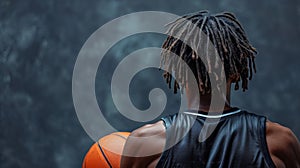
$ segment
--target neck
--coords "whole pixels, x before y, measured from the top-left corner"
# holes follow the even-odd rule
[[[212,98],[211,94],[200,95],[200,98],[196,98],[198,97],[195,92],[193,92],[187,89],[187,92],[188,108],[192,110],[196,110],[205,112],[214,111],[220,111],[229,110],[231,107],[230,103],[231,93],[231,89],[230,85],[231,84],[227,85],[227,90],[226,95],[217,95],[214,97],[214,101],[224,102],[225,100],[224,107],[223,105],[219,107],[211,107],[212,102]],[[222,104],[224,103],[219,103]]]

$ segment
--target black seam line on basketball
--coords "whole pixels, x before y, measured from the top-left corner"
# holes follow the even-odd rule
[[[98,146],[99,147],[101,152],[104,157],[110,168],[112,168],[112,166],[109,161],[104,152],[100,144],[98,143],[100,142],[97,142]]]
[[[118,134],[113,133],[115,134],[112,134],[120,137],[124,139],[124,140],[128,140],[123,136]]]

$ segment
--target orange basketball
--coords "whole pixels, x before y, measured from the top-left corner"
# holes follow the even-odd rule
[[[121,156],[126,140],[130,133],[128,132],[116,132],[101,138],[99,141],[92,145],[92,146],[87,153],[84,159],[83,163],[82,168],[119,168],[120,166]]]

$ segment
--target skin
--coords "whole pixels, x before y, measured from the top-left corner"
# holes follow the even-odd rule
[[[131,133],[124,147],[123,156],[121,160],[121,168],[143,168],[145,167],[152,168],[156,167],[164,148],[166,137],[166,131],[162,121],[159,121],[153,124],[149,124],[137,129]],[[294,134],[290,129],[278,124],[270,121],[266,121],[266,136],[267,144],[269,151],[271,157],[273,161],[277,168],[300,168],[300,145],[298,140]],[[210,95],[201,95],[201,102],[199,99],[195,99],[195,92],[193,92],[193,86],[187,85],[186,89],[186,93],[188,104],[189,109],[196,109],[207,112],[209,111],[210,103],[211,98]],[[230,100],[231,80],[227,84],[227,95],[223,98],[226,99],[226,102],[223,110],[230,109]],[[127,157],[129,156],[143,156],[141,157]],[[196,104],[200,106],[198,108]]]

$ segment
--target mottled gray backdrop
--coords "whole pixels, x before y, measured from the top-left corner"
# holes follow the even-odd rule
[[[270,120],[278,122],[291,128],[299,138],[300,134],[300,116],[299,112],[300,104],[300,80],[299,76],[300,68],[299,48],[300,38],[300,0],[274,0],[270,1],[250,0],[171,0],[167,1],[159,0],[146,1],[138,0],[94,0],[88,1],[68,0],[0,0],[0,151],[0,168],[27,168],[31,167],[52,168],[70,168],[81,167],[82,160],[89,147],[93,142],[84,131],[77,119],[72,100],[71,87],[72,71],[78,53],[87,38],[99,27],[112,19],[128,13],[147,10],[156,10],[169,12],[180,15],[204,9],[208,9],[212,12],[230,11],[235,13],[244,26],[251,42],[258,50],[257,62],[258,72],[250,83],[250,91],[244,93],[240,91],[233,93],[233,105],[242,107],[256,113],[268,116]],[[106,116],[114,127],[121,131],[129,131],[143,124],[127,120],[118,113],[112,101],[110,90],[111,75],[118,62],[128,54],[143,47],[159,47],[166,36],[151,33],[132,36],[122,40],[109,51],[100,66],[96,84],[97,97],[105,98],[105,101],[98,101]],[[131,84],[130,92],[132,101],[138,108],[143,109],[149,108],[148,96],[149,90],[155,87],[160,87],[165,90],[168,97],[167,107],[162,116],[178,111],[180,99],[179,95],[173,96],[172,91],[168,90],[161,77],[161,73],[156,69],[147,69],[137,74]]]

